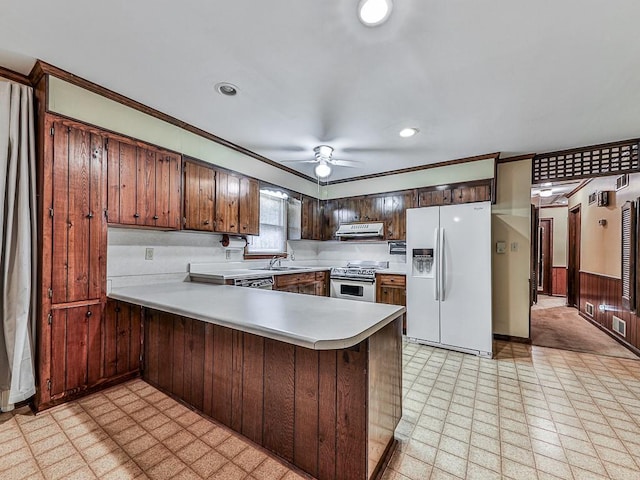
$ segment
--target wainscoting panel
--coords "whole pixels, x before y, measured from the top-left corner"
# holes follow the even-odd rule
[[[567,290],[566,291],[567,283],[567,271],[566,267],[552,267],[552,295],[562,296],[566,296]]]
[[[637,315],[622,307],[621,279],[584,272],[580,272],[580,312],[586,317],[592,319],[616,337],[635,347],[640,349],[640,342],[638,336],[638,330],[640,326],[640,320]],[[623,337],[612,329],[613,317],[614,315],[626,322],[626,337]],[[592,317],[586,313],[585,305],[587,302],[594,305],[594,313]]]

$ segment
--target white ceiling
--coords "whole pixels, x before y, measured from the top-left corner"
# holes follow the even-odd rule
[[[358,0],[236,0],[232,2],[197,0],[114,0],[110,2],[3,0],[0,18],[0,64],[26,73],[36,57],[277,161],[312,157],[314,147],[324,142],[336,147],[335,158],[363,161],[360,169],[336,169],[329,181],[498,151],[504,156],[549,151],[640,136],[640,1],[620,0],[488,0],[396,0],[389,22],[375,29],[361,26],[355,15]],[[239,95],[230,99],[214,92],[213,85],[224,80],[239,86]],[[401,139],[396,133],[404,126],[417,126],[422,132],[410,139]],[[294,164],[301,172],[312,174],[311,164]]]

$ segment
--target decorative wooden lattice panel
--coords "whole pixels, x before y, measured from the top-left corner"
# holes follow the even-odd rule
[[[532,171],[533,184],[547,181],[553,181],[584,178],[640,171],[640,164],[638,154],[639,143],[637,139],[628,141],[595,146],[537,155],[533,158]]]

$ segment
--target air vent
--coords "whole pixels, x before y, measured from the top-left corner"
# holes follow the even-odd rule
[[[594,315],[594,305],[588,302],[585,302],[585,313],[591,317],[595,316]]]
[[[616,191],[620,190],[628,186],[629,184],[629,175],[627,174],[623,174],[616,178]]]
[[[623,320],[615,316],[613,316],[613,320],[612,327],[614,331],[624,337],[626,337],[626,322]]]

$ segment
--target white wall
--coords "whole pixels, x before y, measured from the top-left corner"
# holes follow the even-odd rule
[[[531,160],[523,160],[498,165],[497,201],[492,210],[493,260],[492,264],[493,312],[493,321],[494,333],[511,336],[529,338],[529,313],[530,243],[530,212]],[[496,254],[496,244],[499,240],[507,243],[507,251],[503,254]],[[512,251],[511,244],[515,244],[516,251]]]
[[[57,113],[172,150],[226,168],[314,197],[318,196],[317,184],[234,150],[156,118],[51,76],[49,80],[49,110]]]
[[[406,173],[390,175],[368,179],[328,185],[325,190],[324,198],[330,199],[404,190],[428,186],[443,185],[460,182],[486,179],[494,177],[494,158],[432,168]]]

